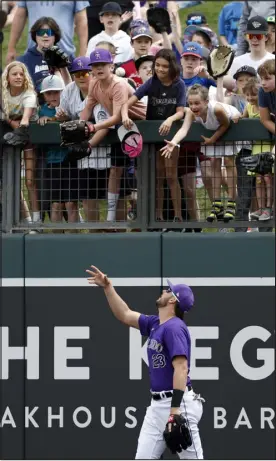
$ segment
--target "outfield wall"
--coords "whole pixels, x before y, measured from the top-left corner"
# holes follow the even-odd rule
[[[155,301],[167,279],[189,283],[193,287],[196,301],[194,308],[186,317],[193,341],[191,374],[194,390],[205,398],[204,413],[200,428],[206,459],[275,459],[275,370],[274,353],[275,317],[274,284],[275,268],[275,248],[274,235],[244,234],[130,234],[30,235],[16,234],[2,237],[2,291],[1,302],[2,363],[1,388],[1,459],[133,459],[144,414],[150,400],[145,346],[138,331],[122,326],[110,313],[101,289],[87,285],[85,270],[91,264],[97,265],[111,277],[120,294],[134,310],[152,314],[156,312]],[[171,459],[167,452],[164,459]]]

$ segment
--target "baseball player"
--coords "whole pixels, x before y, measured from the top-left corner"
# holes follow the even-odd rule
[[[91,266],[91,270],[86,271],[90,276],[88,282],[103,288],[110,307],[116,318],[127,326],[139,329],[142,335],[148,337],[147,348],[151,389],[151,403],[147,410],[141,430],[135,459],[160,459],[167,446],[173,454],[178,453],[179,459],[203,459],[203,452],[199,433],[198,424],[203,414],[202,398],[194,392],[189,375],[191,347],[191,341],[189,331],[183,319],[184,313],[190,310],[194,302],[194,297],[191,288],[183,284],[174,285],[168,280],[169,289],[165,290],[157,301],[158,315],[149,316],[132,311],[116,292],[110,279],[95,266]]]

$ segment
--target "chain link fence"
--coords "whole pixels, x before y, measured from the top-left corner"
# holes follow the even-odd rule
[[[72,151],[69,155],[66,148],[60,148],[58,124],[49,124],[44,127],[31,126],[31,145],[24,149],[1,144],[1,218],[3,231],[59,232],[175,231],[179,232],[224,231],[234,230],[239,231],[255,230],[271,232],[274,228],[274,174],[261,177],[249,173],[240,165],[240,157],[251,155],[252,143],[261,151],[271,149],[272,140],[269,134],[258,121],[242,121],[237,125],[232,125],[225,137],[211,149],[200,142],[202,133],[208,136],[208,132],[194,123],[189,135],[170,159],[166,159],[159,152],[165,141],[158,135],[158,122],[140,122],[140,129],[144,139],[144,148],[140,157],[131,159],[122,153],[118,139],[109,136],[104,144],[93,150],[89,157],[76,159]],[[175,124],[174,133],[180,125]]]

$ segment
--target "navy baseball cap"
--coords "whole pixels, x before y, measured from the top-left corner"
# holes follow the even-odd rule
[[[183,312],[187,312],[193,307],[194,303],[194,295],[192,290],[189,286],[184,284],[180,284],[174,285],[167,279],[167,282],[171,291],[179,303],[180,310]]]
[[[107,50],[99,48],[95,50],[90,54],[90,60],[89,64],[91,65],[99,63],[113,64],[113,59],[111,53]]]
[[[202,58],[202,46],[195,42],[188,42],[188,43],[184,45],[183,51],[181,55],[181,57],[190,55],[193,56],[200,58]]]
[[[102,9],[99,14],[101,16],[105,14],[106,13],[114,13],[119,15],[122,16],[122,10],[120,6],[117,2],[108,2],[103,5]]]
[[[238,76],[245,73],[251,75],[252,77],[256,77],[257,76],[257,72],[256,71],[253,67],[245,65],[245,66],[240,67],[233,76],[234,79],[237,80]]]
[[[89,57],[84,56],[80,56],[82,57],[75,58],[72,62],[70,69],[70,73],[73,73],[81,71],[91,71],[90,62],[90,61]]]

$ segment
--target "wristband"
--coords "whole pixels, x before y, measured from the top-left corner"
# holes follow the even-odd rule
[[[174,389],[173,392],[171,403],[171,408],[176,408],[180,407],[181,402],[183,398],[184,392],[184,391],[176,389]]]

